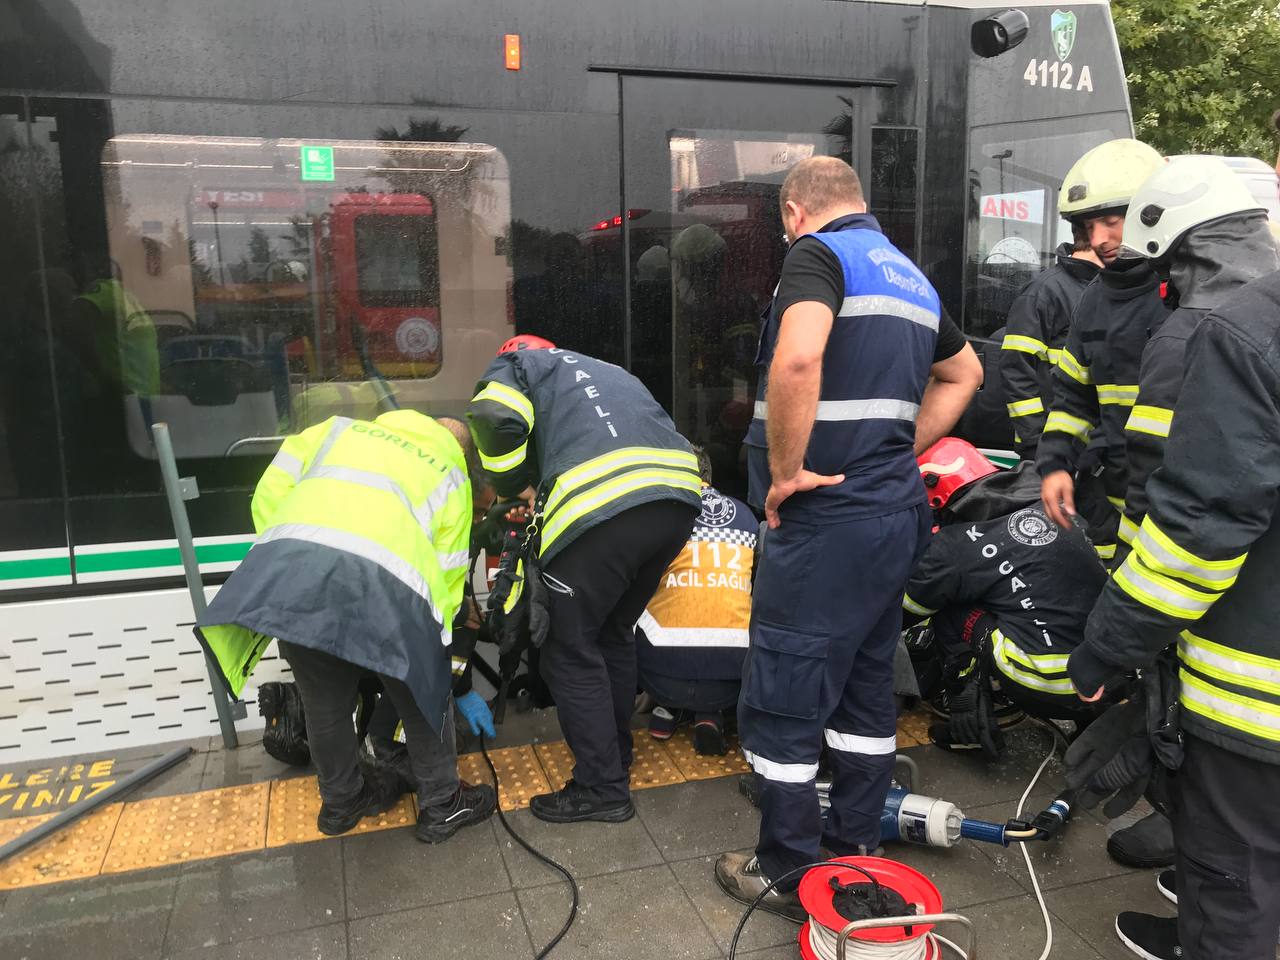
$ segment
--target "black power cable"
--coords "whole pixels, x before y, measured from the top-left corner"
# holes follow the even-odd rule
[[[569,916],[559,931],[533,959],[544,960],[568,933],[575,921],[578,913],[580,893],[575,878],[566,868],[536,849],[517,833],[506,818],[499,802],[496,809],[500,822],[507,833],[526,851],[535,858],[560,873],[570,885],[572,900]],[[481,752],[493,779],[495,793],[499,792],[499,780],[497,772],[488,752],[486,743],[487,737],[481,733]]]

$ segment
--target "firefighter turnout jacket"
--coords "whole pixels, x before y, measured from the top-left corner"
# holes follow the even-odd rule
[[[1053,396],[1053,373],[1068,335],[1071,319],[1087,286],[1101,271],[1095,263],[1072,256],[1072,244],[1064,243],[1056,250],[1056,262],[1026,284],[1011,305],[1001,349],[999,369],[1015,437],[1016,450],[1023,459],[1034,459]]]
[[[1180,660],[1182,723],[1186,730],[1222,748],[1265,762],[1280,763],[1280,590],[1276,590],[1275,571],[1280,568],[1280,302],[1280,273],[1274,273],[1235,292],[1200,323],[1188,342],[1185,377],[1177,401],[1164,459],[1147,484],[1148,508],[1130,553],[1109,580],[1088,622],[1085,643],[1070,658],[1069,670],[1076,689],[1087,695],[1125,671],[1149,665],[1166,646],[1177,641]]]
[[[1101,273],[1080,298],[1066,343],[1053,374],[1054,390],[1050,411],[1037,454],[1037,470],[1042,477],[1062,469],[1074,474],[1083,466],[1089,466],[1085,454],[1095,433],[1104,469],[1102,480],[1107,499],[1117,511],[1122,511],[1129,482],[1124,431],[1138,394],[1138,381],[1144,347],[1169,316],[1159,294],[1160,279],[1145,258],[1119,259]]]
[[[540,557],[548,562],[584,531],[625,510],[651,501],[671,499],[699,508],[701,484],[695,455],[665,412],[639,380],[616,365],[562,349],[516,350],[497,356],[479,382],[467,413],[482,463],[501,495],[514,496],[529,486],[537,487],[540,518]]]
[[[1083,640],[1085,620],[1105,582],[1106,573],[1087,537],[1078,526],[1065,531],[1054,524],[1037,504],[1029,504],[1013,512],[990,519],[954,522],[935,533],[907,587],[903,608],[908,620],[926,617],[952,606],[981,609],[994,618],[998,627],[992,632],[992,657],[1002,679],[1041,693],[1075,698],[1067,672],[1067,657]],[[977,496],[986,481],[1005,484],[1006,475],[996,474],[972,484]]]
[[[683,680],[735,680],[741,676],[749,639],[753,570],[759,525],[747,505],[708,486],[703,486],[701,512],[694,524],[690,539],[663,575],[659,586],[637,623],[637,654],[641,670]]]
[[[429,416],[400,409],[366,422],[337,416],[288,438],[257,484],[251,507],[258,539],[242,563],[221,588],[195,630],[214,658],[230,691],[237,697],[272,637],[322,652],[406,683],[425,717],[438,731],[443,723],[450,691],[452,630],[462,599],[468,567],[472,503],[463,450],[450,432]]]
[[[1125,427],[1128,474],[1116,563],[1122,562],[1148,510],[1147,482],[1155,469],[1160,465],[1185,372],[1186,343],[1206,314],[1243,285],[1280,267],[1274,242],[1267,227],[1264,215],[1237,217],[1200,226],[1188,233],[1173,252],[1169,280],[1179,305],[1144,350],[1136,400]]]

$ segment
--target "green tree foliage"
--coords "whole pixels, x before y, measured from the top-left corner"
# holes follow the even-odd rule
[[[1112,11],[1124,60],[1138,137],[1166,153],[1208,152],[1275,159],[1277,144],[1271,115],[1280,105],[1280,4],[1275,0],[1113,0]]]

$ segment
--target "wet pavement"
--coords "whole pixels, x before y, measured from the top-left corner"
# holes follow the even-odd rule
[[[570,893],[559,876],[519,849],[494,818],[434,847],[417,843],[405,827],[200,861],[0,892],[0,956],[6,960],[194,958],[234,960],[529,958],[561,927]],[[741,909],[716,888],[711,868],[718,853],[752,847],[759,818],[730,776],[636,791],[637,816],[625,824],[548,825],[521,809],[506,815],[524,838],[574,871],[582,890],[579,920],[552,957],[562,960],[705,960],[725,957]],[[1034,847],[1032,857],[1053,918],[1056,960],[1131,957],[1111,928],[1116,910],[1134,908],[1171,916],[1173,908],[1156,893],[1153,871],[1128,870],[1109,859],[1104,848],[1108,826],[1084,813],[1059,841]],[[976,924],[982,956],[1015,960],[1039,958],[1045,935],[1026,866],[1017,850],[964,841],[948,850],[894,844],[886,853],[926,873],[941,890],[946,908],[962,912]],[[905,751],[921,766],[917,792],[952,799],[970,815],[1002,821],[1011,815],[1046,746],[1042,731],[1013,730],[1006,760],[996,765],[918,745]],[[216,738],[193,744],[198,753],[131,796],[130,800],[261,782],[303,773],[269,759],[255,742],[226,753]],[[758,913],[748,926],[737,956],[765,960],[797,958],[795,925]],[[506,739],[523,743],[557,734],[546,715],[524,719],[522,730],[507,730]],[[1061,768],[1053,763],[1033,793],[1029,809],[1040,810],[1060,783]],[[155,748],[114,757],[113,771],[120,775],[164,750]]]

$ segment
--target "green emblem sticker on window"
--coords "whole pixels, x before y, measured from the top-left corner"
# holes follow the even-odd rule
[[[1056,10],[1051,14],[1051,32],[1053,49],[1060,62],[1065,62],[1072,52],[1076,38],[1077,28],[1077,18],[1075,13]]]
[[[332,146],[319,146],[305,145],[300,148],[300,175],[302,181],[333,181],[335,177],[334,151]]]

